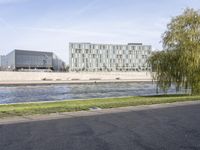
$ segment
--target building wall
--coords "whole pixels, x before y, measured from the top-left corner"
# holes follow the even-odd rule
[[[0,54],[0,70],[2,67],[2,56]]]
[[[2,55],[0,57],[0,70],[4,70],[4,69],[6,66],[6,56]]]
[[[54,54],[53,57],[53,67],[54,71],[64,71],[66,66],[65,62],[60,59],[59,57]]]
[[[16,68],[33,68],[31,69],[37,68],[41,68],[46,69],[44,68],[49,68],[49,69],[53,67],[53,53],[49,52],[43,52],[33,51],[29,51],[15,50]]]
[[[80,43],[71,43],[69,44],[70,66],[70,70],[73,71],[145,71],[150,69],[146,61],[150,54],[151,54],[152,48],[150,45],[143,45],[140,43],[133,43],[126,45],[120,45],[102,44]]]
[[[14,70],[15,68],[15,51],[10,52],[9,54],[5,56],[5,67],[9,70]]]
[[[1,60],[0,58],[1,63],[0,64],[1,70],[6,70],[10,71],[19,70],[29,71],[34,69],[34,71],[37,71],[39,68],[41,72],[44,69],[50,69],[56,71],[64,71],[65,69],[65,63],[54,54],[51,52],[32,51],[22,50],[14,50],[5,56],[1,56]]]
[[[3,69],[2,62],[2,57],[4,57],[0,55],[0,71],[4,70]]]

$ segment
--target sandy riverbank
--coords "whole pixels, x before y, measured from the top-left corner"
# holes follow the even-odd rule
[[[76,73],[72,72],[68,73],[59,73],[39,72],[0,72],[0,85],[13,85],[34,84],[56,84],[77,83],[94,83],[94,82],[98,83],[119,82],[135,82],[148,81],[152,81],[152,78],[149,72],[84,72]]]

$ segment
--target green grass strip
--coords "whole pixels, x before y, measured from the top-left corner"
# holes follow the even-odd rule
[[[88,100],[75,100],[71,101],[67,100],[66,101],[48,102],[27,103],[14,104],[0,105],[0,118],[6,117],[17,116],[22,116],[38,114],[45,114],[63,112],[68,112],[85,110],[89,110],[89,108],[94,107],[98,107],[103,109],[108,108],[113,108],[131,106],[145,105],[158,104],[167,103],[180,102],[189,101],[200,100],[200,96],[177,95],[168,95],[166,96],[154,96],[140,97],[134,96],[132,97],[114,98],[90,99]]]

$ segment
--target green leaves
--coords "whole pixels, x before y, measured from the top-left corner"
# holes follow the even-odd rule
[[[167,31],[163,35],[163,43],[164,51],[154,53],[149,59],[149,63],[152,65],[153,71],[155,71],[154,79],[157,80],[157,84],[165,93],[174,82],[178,91],[182,87],[187,89],[191,89],[192,94],[200,94],[200,12],[193,9],[187,8],[182,15],[172,18],[171,22],[167,26]]]

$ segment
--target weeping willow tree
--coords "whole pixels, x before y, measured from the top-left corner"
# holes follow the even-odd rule
[[[164,50],[162,51],[153,53],[149,59],[149,63],[150,63],[154,72],[153,77],[157,82],[157,86],[161,88],[165,93],[170,88],[172,84],[175,84],[177,91],[181,89],[179,88],[191,89],[191,94],[200,94],[200,12],[197,10],[187,8],[182,15],[172,18],[171,22],[167,26],[167,31],[163,35],[163,46]]]

